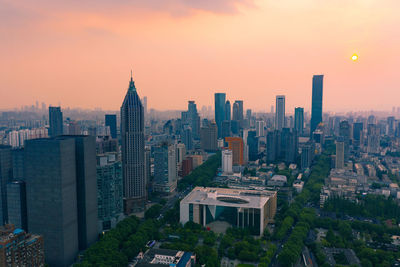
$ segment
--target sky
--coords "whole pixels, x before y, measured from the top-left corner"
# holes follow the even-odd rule
[[[250,108],[257,111],[269,111],[271,106],[275,104],[275,95],[286,94],[286,110],[290,113],[297,105],[310,111],[312,74],[324,74],[324,111],[390,110],[394,106],[400,106],[400,88],[398,80],[400,65],[400,0],[337,0],[333,1],[309,0],[87,0],[0,0],[0,109],[31,105],[36,101],[71,107],[92,108],[100,107],[109,110],[119,110],[128,86],[131,70],[140,96],[148,96],[148,108],[163,109],[186,109],[188,100],[195,100],[199,107],[213,105],[215,92],[226,92],[228,100],[243,100],[245,109]],[[355,52],[360,59],[354,62],[350,59]]]

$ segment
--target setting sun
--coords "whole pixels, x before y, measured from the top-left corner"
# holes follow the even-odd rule
[[[358,55],[357,54],[353,54],[351,58],[353,62],[354,61],[357,61],[358,59]]]

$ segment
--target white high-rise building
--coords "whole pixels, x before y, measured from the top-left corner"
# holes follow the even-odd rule
[[[222,169],[223,173],[227,174],[229,173],[233,173],[232,167],[233,163],[233,155],[232,150],[223,150],[222,153]]]

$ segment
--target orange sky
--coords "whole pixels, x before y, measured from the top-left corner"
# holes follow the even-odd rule
[[[332,1],[310,0],[266,0],[262,1],[242,0],[87,0],[83,1],[73,0],[0,0],[0,109],[33,104],[36,100],[55,105],[60,102],[62,106],[113,109],[118,110],[126,92],[132,68],[140,97],[147,95],[149,107],[159,109],[185,109],[189,99],[195,100],[199,108],[203,105],[213,105],[213,93],[225,91],[229,100],[242,99],[245,107],[260,111],[269,110],[277,94],[285,94],[289,114],[295,106],[302,106],[309,111],[311,103],[311,80],[313,74],[324,74],[324,110],[366,110],[371,109],[390,110],[392,106],[399,106],[400,90],[398,79],[400,64],[400,0],[336,0]],[[350,60],[352,53],[359,53],[359,61],[355,63]]]

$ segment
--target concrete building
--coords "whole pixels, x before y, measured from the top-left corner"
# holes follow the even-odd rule
[[[49,123],[50,125],[48,133],[49,136],[52,137],[58,136],[63,134],[63,115],[60,107],[51,107],[50,105],[49,110]]]
[[[194,267],[196,262],[195,254],[191,252],[180,251],[176,250],[164,249],[157,249],[153,248],[148,250],[144,254],[141,252],[137,258],[138,260],[134,267],[169,267],[173,266],[182,267]]]
[[[162,144],[154,148],[154,175],[153,190],[157,192],[170,193],[174,192],[177,186],[177,177],[176,158],[176,154],[175,145]]]
[[[180,203],[180,222],[183,224],[190,221],[197,223],[210,228],[215,227],[219,224],[226,223],[234,227],[243,228],[248,228],[254,235],[261,235],[268,223],[272,222],[276,212],[277,198],[277,191],[267,191],[247,190],[220,188],[211,188],[195,187]]]
[[[232,151],[233,159],[233,165],[243,165],[244,163],[244,156],[243,154],[244,150],[244,146],[243,139],[239,137],[226,137],[225,140],[228,144],[228,149]]]
[[[344,169],[345,157],[345,143],[343,139],[338,139],[336,142],[336,151],[335,164],[335,168],[338,169]]]
[[[11,146],[1,145],[0,146],[0,191],[1,195],[0,200],[0,225],[2,225],[8,221],[7,204],[7,183],[11,182],[12,176],[12,150]]]
[[[24,230],[14,227],[14,225],[8,224],[0,228],[0,266],[5,267],[12,266],[18,267],[16,266],[44,267],[45,265],[44,245],[42,236],[33,234],[27,234]]]
[[[230,150],[223,150],[222,153],[222,170],[224,174],[229,174],[233,172],[232,170],[233,158],[232,151]]]
[[[217,150],[217,142],[218,130],[217,126],[215,122],[211,122],[210,124],[200,129],[200,134],[201,148],[206,151],[212,151],[212,152]]]

